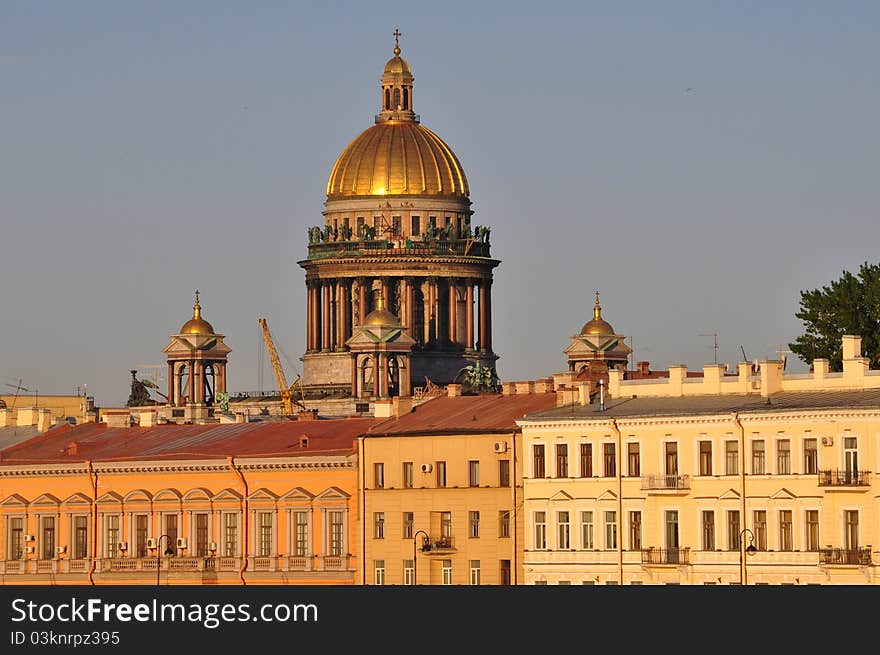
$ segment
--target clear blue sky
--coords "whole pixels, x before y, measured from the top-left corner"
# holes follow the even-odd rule
[[[262,365],[265,388],[275,388],[269,365],[260,363],[258,317],[267,316],[278,346],[297,364],[304,347],[304,276],[296,262],[306,256],[307,227],[320,222],[326,178],[339,151],[371,122],[379,106],[378,76],[393,47],[392,31],[399,25],[403,52],[415,73],[415,110],[457,153],[469,178],[476,224],[492,225],[493,253],[502,260],[495,283],[495,343],[502,380],[532,378],[564,369],[562,349],[590,316],[593,289],[601,290],[605,317],[657,368],[680,362],[695,368],[713,360],[711,332],[718,332],[719,362],[767,357],[799,334],[799,290],[819,287],[865,261],[877,262],[880,239],[880,66],[880,3],[872,2],[318,2],[53,2],[4,0],[0,13],[0,383],[17,381],[45,393],[71,393],[85,382],[100,405],[124,404],[133,366],[163,363],[162,349],[191,313],[193,289],[201,290],[204,315],[231,345],[230,389],[257,389]]]

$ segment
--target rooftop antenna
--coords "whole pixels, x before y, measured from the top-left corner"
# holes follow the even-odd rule
[[[9,409],[14,409],[18,396],[21,391],[29,392],[30,390],[22,385],[22,379],[20,378],[15,385],[8,383],[5,385],[15,389],[15,394],[12,401],[12,405]]]
[[[708,337],[709,336],[713,337],[714,363],[717,365],[718,344],[717,338],[718,334],[715,332],[711,333],[702,333],[698,336]]]

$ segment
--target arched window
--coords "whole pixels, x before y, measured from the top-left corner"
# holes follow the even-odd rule
[[[391,108],[390,97],[390,91],[387,87],[385,90],[385,96],[384,109],[386,110],[390,110]]]
[[[403,90],[403,109],[408,111],[409,107],[409,92],[408,88],[404,87]]]
[[[400,109],[400,103],[401,99],[400,94],[400,88],[394,88],[393,93],[393,109],[395,110]]]

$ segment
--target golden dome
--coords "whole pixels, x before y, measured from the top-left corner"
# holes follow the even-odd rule
[[[179,334],[208,335],[214,335],[214,330],[210,323],[201,318],[201,308],[199,302],[199,293],[197,290],[195,293],[196,298],[193,308],[193,318],[184,323],[180,330]]]
[[[386,309],[382,293],[379,293],[377,297],[376,309],[369,313],[364,320],[364,325],[369,326],[401,326],[398,317]]]
[[[594,318],[586,323],[583,327],[580,334],[584,335],[605,336],[615,335],[613,327],[601,317],[601,306],[599,303],[599,292],[595,291]]]
[[[363,132],[348,145],[337,160],[331,171],[327,186],[327,199],[354,196],[417,195],[469,196],[469,188],[465,174],[455,154],[441,138],[423,125],[412,120],[387,120],[378,123]]]
[[[389,59],[384,68],[383,73],[385,75],[405,75],[412,76],[412,71],[407,61],[398,55],[395,55],[393,58]]]

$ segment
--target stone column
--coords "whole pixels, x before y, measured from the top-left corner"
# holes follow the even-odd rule
[[[175,404],[174,385],[174,366],[173,362],[168,362],[168,404],[171,405]]]
[[[457,310],[457,290],[455,278],[449,279],[449,285],[448,332],[449,341],[451,346],[455,346],[456,340]]]
[[[338,314],[338,304],[337,300],[339,285],[337,280],[330,280],[330,306],[329,310],[330,316],[330,342],[329,349],[332,351],[338,347],[338,331],[339,327]]]
[[[389,394],[387,368],[387,356],[384,352],[378,355],[379,383],[379,390],[378,388],[379,397],[383,398],[387,398]]]
[[[383,277],[381,283],[381,291],[383,298],[386,310],[391,312],[392,306],[392,302],[391,295],[390,291],[391,287],[390,279],[387,277]]]
[[[359,286],[358,293],[359,291],[359,314],[358,321],[359,325],[363,325],[366,316],[369,312],[368,303],[368,295],[367,291],[368,279],[364,277],[358,278]]]
[[[359,398],[359,391],[358,387],[359,385],[358,376],[357,355],[351,355],[351,382],[352,380],[351,392],[352,398]]]
[[[321,351],[330,351],[331,336],[330,331],[331,327],[330,312],[330,307],[331,303],[330,299],[331,283],[327,280],[322,281],[323,295],[323,304],[321,313],[322,317],[322,330]]]
[[[345,343],[349,337],[348,330],[349,325],[348,312],[350,297],[347,281],[340,279],[337,283],[337,341],[336,348],[339,352],[345,349]]]
[[[373,396],[378,398],[379,394],[380,385],[379,380],[379,356],[377,352],[373,357]]]
[[[400,372],[400,390],[399,394],[402,396],[408,396],[412,395],[410,383],[411,377],[410,371],[411,369],[411,357],[408,356],[404,359],[405,363],[405,367]]]
[[[189,371],[188,390],[188,402],[191,403],[195,402],[194,397],[194,389],[195,367],[195,363],[193,359],[188,362]]]
[[[306,322],[307,326],[306,333],[307,339],[306,352],[310,352],[313,348],[312,335],[312,329],[314,317],[313,310],[312,297],[313,295],[312,286],[307,280],[307,315]]]
[[[469,279],[466,282],[466,300],[465,304],[466,318],[466,339],[465,348],[468,350],[473,350],[474,344],[474,305],[473,280]]]
[[[486,318],[485,351],[492,353],[492,320],[491,297],[492,280],[490,279],[486,281],[486,290],[485,294],[486,306]]]

